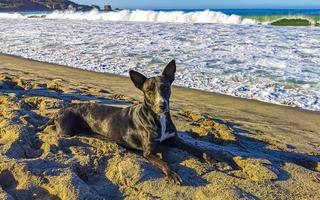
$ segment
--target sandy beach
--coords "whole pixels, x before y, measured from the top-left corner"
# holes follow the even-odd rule
[[[94,102],[123,107],[142,101],[142,93],[136,89],[128,78],[111,74],[94,72],[35,61],[7,55],[0,55],[0,199],[211,199],[320,199],[320,171],[320,113],[312,111],[249,100],[209,92],[173,86],[171,102],[172,117],[181,137],[187,142],[196,143],[202,148],[216,153],[215,162],[211,165],[203,163],[196,158],[178,149],[168,148],[165,153],[169,164],[183,178],[185,185],[179,186],[169,183],[159,170],[151,165],[140,153],[130,151],[110,142],[84,136],[64,137],[56,135],[51,127],[37,133],[36,128],[44,124],[61,108],[70,103],[85,102]]]

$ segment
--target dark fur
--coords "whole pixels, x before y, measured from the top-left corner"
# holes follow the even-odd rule
[[[84,133],[90,131],[102,136],[107,140],[116,142],[118,144],[131,149],[141,150],[144,156],[154,165],[161,169],[166,176],[170,178],[173,182],[180,184],[182,181],[178,174],[170,170],[167,164],[156,156],[155,153],[161,151],[161,146],[166,145],[174,146],[185,150],[197,156],[202,158],[203,154],[200,150],[196,149],[181,142],[176,133],[176,129],[170,117],[169,100],[171,93],[170,87],[174,79],[176,68],[174,59],[165,68],[161,76],[147,78],[143,75],[135,71],[130,71],[130,77],[136,87],[143,91],[144,95],[144,102],[138,105],[134,105],[126,108],[120,108],[99,104],[92,103],[72,104],[60,110],[56,117],[48,123],[54,122],[58,134],[69,135]],[[174,135],[162,142],[159,141],[161,137],[162,129],[160,118],[161,113],[165,116],[166,122],[166,128],[165,132],[174,133]]]

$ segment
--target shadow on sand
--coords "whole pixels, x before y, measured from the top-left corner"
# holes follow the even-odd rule
[[[226,123],[228,127],[232,128],[238,141],[237,143],[227,144],[228,143],[220,144],[210,142],[204,137],[194,138],[192,133],[180,132],[179,137],[183,138],[185,142],[196,146],[209,152],[212,158],[219,162],[225,162],[230,164],[232,170],[238,170],[242,168],[234,160],[235,156],[244,159],[262,159],[271,162],[271,169],[277,173],[278,177],[276,180],[281,181],[290,179],[290,174],[282,168],[284,163],[293,163],[314,171],[320,161],[319,157],[287,151],[270,149],[267,143],[244,135],[244,133],[255,134],[239,127],[239,124]],[[35,129],[48,121],[49,117],[43,116],[33,110],[38,108],[30,106],[17,111],[19,116],[23,116],[28,115],[29,117],[27,124],[17,140],[13,142],[12,149],[8,150],[6,155],[10,158],[21,159],[38,159],[31,162],[27,162],[30,168],[35,165],[42,165],[48,166],[51,162],[52,168],[59,167],[65,168],[69,166],[61,166],[58,164],[41,157],[43,153],[41,140],[39,136],[44,133],[34,133]],[[21,100],[26,97],[47,97],[64,101],[60,108],[70,103],[74,100],[85,101],[93,101],[104,104],[125,106],[132,105],[128,102],[90,95],[72,94],[46,89],[32,89],[28,90],[16,89],[1,89],[0,93],[7,95],[13,93]],[[113,193],[115,198],[122,198],[122,195],[117,186],[115,185],[102,174],[108,163],[109,157],[105,156],[100,159],[97,167],[99,170],[90,169],[91,164],[86,167],[80,165],[72,166],[75,174],[84,182],[104,197],[110,197],[110,192]],[[181,158],[170,164],[182,177],[186,185],[195,187],[204,186],[209,183],[204,179],[193,169],[179,164],[186,158],[185,153],[177,152]],[[86,148],[100,148],[82,142],[75,136],[73,140],[62,140],[59,146],[64,154],[71,155],[70,146],[80,146]],[[0,174],[0,180],[5,179],[10,181],[2,186],[10,194],[17,195],[24,193],[15,189],[17,182],[9,171],[5,171]],[[142,178],[140,182],[152,180],[163,176],[159,170],[157,174]],[[107,193],[101,193],[101,187],[109,188]],[[41,194],[46,195],[47,191],[41,187],[39,190]],[[152,165],[150,164],[141,167],[147,169]],[[167,148],[168,153],[175,149]],[[16,153],[17,149],[23,153]],[[97,182],[101,185],[96,184]]]

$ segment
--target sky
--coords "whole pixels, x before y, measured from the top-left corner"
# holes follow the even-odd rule
[[[137,8],[146,9],[184,9],[182,8],[188,9],[192,8],[193,9],[222,9],[227,8],[231,9],[242,8],[288,8],[320,8],[320,0],[73,0],[74,2],[86,4],[96,4],[102,7],[105,4],[111,4],[113,8],[126,8],[133,9]]]

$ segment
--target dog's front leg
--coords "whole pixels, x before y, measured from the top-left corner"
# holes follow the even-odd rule
[[[232,165],[233,166],[234,165],[233,163],[232,156],[230,155],[226,152],[220,151],[210,152],[203,150],[195,145],[192,145],[185,142],[180,138],[177,136],[171,138],[166,140],[162,143],[160,144],[163,145],[173,147],[183,150],[199,158],[205,162],[211,164],[213,163],[213,160],[221,161],[226,162]]]
[[[180,140],[183,140],[176,136],[162,142],[161,145],[170,146],[168,147],[173,147],[186,151],[191,154],[199,158],[205,162],[211,164],[213,163],[211,156],[209,156],[209,153],[194,146],[186,143]]]
[[[143,154],[145,158],[149,160],[152,164],[160,169],[169,179],[169,181],[170,181],[176,184],[180,185],[182,184],[182,180],[180,176],[175,172],[171,170],[170,169],[166,162],[165,162],[156,156],[152,150],[149,149],[151,148],[148,148],[144,150]]]

